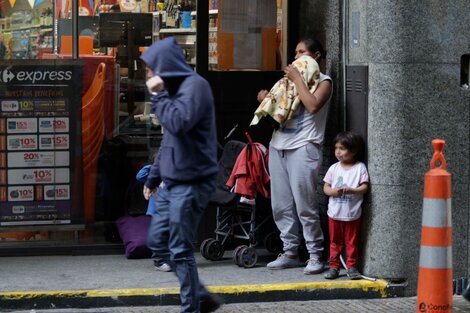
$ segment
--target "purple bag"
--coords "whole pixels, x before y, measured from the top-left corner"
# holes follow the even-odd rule
[[[121,238],[123,242],[125,249],[125,256],[129,259],[151,258],[151,250],[147,246],[147,238],[149,226],[151,220],[151,216],[146,215],[136,216],[137,217],[129,216],[124,216],[115,221]]]

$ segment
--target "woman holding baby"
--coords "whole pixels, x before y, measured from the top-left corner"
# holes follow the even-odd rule
[[[304,270],[304,274],[317,274],[323,271],[324,265],[321,259],[323,248],[323,235],[320,223],[319,209],[317,203],[317,188],[318,176],[322,161],[322,147],[330,100],[332,95],[332,79],[328,76],[320,73],[318,85],[314,91],[308,86],[295,66],[289,65],[284,69],[285,77],[295,84],[296,91],[301,102],[296,111],[282,126],[274,130],[270,143],[269,154],[269,167],[271,178],[271,201],[274,220],[280,232],[284,253],[280,254],[277,259],[267,264],[268,269],[282,269],[300,266],[298,250],[303,236],[309,255],[309,259]],[[296,47],[296,59],[306,55],[311,56],[318,64],[325,55],[322,45],[315,39],[308,37],[301,40]],[[256,97],[261,104],[265,98],[270,96],[268,90],[261,90]]]

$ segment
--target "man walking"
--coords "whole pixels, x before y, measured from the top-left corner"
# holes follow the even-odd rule
[[[147,86],[151,94],[152,108],[164,129],[164,133],[159,152],[151,168],[144,187],[144,196],[147,200],[158,189],[155,211],[149,230],[148,243],[150,249],[159,257],[169,263],[176,274],[180,283],[181,312],[213,312],[222,304],[219,300],[209,293],[200,281],[194,256],[193,247],[200,219],[215,188],[217,165],[216,135],[214,101],[210,85],[186,63],[182,50],[173,37],[157,41],[141,57],[147,66]]]

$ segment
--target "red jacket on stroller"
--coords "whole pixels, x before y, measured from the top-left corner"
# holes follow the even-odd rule
[[[265,198],[270,198],[270,177],[268,167],[268,151],[264,145],[250,141],[243,149],[238,156],[231,174],[226,184],[228,187],[232,188],[232,191],[249,199],[255,199],[257,191]]]

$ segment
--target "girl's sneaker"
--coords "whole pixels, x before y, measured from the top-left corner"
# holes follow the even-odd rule
[[[362,278],[362,276],[358,270],[356,268],[352,267],[348,269],[347,272],[348,277],[352,280],[357,280]]]
[[[325,279],[335,279],[339,277],[339,270],[334,268],[330,268],[326,274],[324,276]]]

